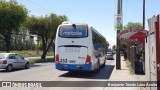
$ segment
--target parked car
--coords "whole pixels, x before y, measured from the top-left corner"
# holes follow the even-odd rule
[[[116,54],[116,51],[113,51],[114,54]]]
[[[15,68],[22,68],[22,67],[26,69],[28,69],[30,66],[29,60],[26,59],[18,54],[14,53],[0,53],[0,69],[6,69],[6,71],[11,71]]]
[[[107,58],[107,60],[112,59],[110,60],[114,60],[113,55],[113,53],[111,52],[107,52],[107,56],[106,54]]]

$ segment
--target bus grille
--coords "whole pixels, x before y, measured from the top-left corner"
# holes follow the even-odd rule
[[[75,47],[77,48],[73,47],[66,47],[65,50],[65,52],[80,52],[80,48]]]

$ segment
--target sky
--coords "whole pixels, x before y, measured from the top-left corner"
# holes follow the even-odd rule
[[[20,4],[24,5],[28,10],[29,11],[29,15],[41,16],[50,15],[51,13],[55,13],[59,15],[65,15],[69,18],[69,22],[82,23],[86,23],[91,25],[106,38],[107,41],[109,42],[110,46],[115,45],[116,45],[116,31],[114,31],[114,16],[117,12],[117,0],[17,0]],[[129,22],[138,22],[142,23],[143,19],[142,18],[143,15],[142,10],[143,4],[143,0],[123,0],[123,25],[125,25]],[[146,31],[148,28],[148,26],[147,19],[151,18],[153,15],[157,15],[160,14],[160,10],[159,6],[160,4],[160,0],[146,0],[145,27]]]

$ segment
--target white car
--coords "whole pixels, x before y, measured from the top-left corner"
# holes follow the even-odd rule
[[[30,65],[29,60],[27,60],[23,57],[18,54],[14,53],[0,53],[0,69],[6,69],[6,71],[12,71],[14,67],[15,68],[18,68],[25,67],[23,68],[28,69]]]

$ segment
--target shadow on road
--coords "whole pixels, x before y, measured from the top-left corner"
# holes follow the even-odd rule
[[[7,73],[7,71],[3,69],[0,69],[0,73]]]
[[[39,64],[30,64],[30,67],[38,67],[42,65]]]
[[[14,70],[10,72],[14,72],[24,70],[28,70],[26,69],[22,67],[23,68],[19,68],[13,69]],[[30,64],[30,68],[28,69],[32,69],[32,67],[38,67],[42,65],[36,64]],[[8,72],[4,69],[0,69],[0,73],[11,73],[9,72]]]
[[[17,68],[15,69],[14,69],[10,72],[8,72],[4,69],[0,70],[0,73],[9,73],[19,71],[23,70],[27,70],[28,69],[21,68]]]
[[[114,60],[116,59],[114,59],[106,59],[110,61],[111,60],[111,61]]]
[[[68,72],[59,76],[60,77],[66,77],[79,78],[93,79],[109,79],[114,68],[114,65],[106,65],[106,66],[99,69],[101,70],[97,73],[87,72]]]

